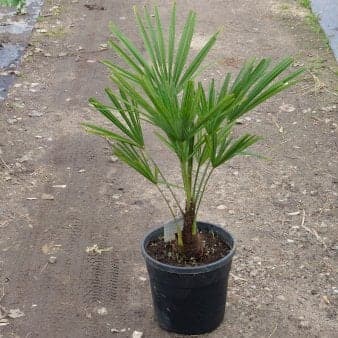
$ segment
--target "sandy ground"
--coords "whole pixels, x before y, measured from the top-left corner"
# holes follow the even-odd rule
[[[131,337],[134,330],[142,331],[145,337],[179,337],[160,330],[154,321],[147,275],[139,247],[139,242],[147,230],[171,218],[156,191],[141,178],[122,164],[110,160],[110,149],[105,141],[85,134],[80,125],[83,121],[105,122],[88,108],[87,99],[91,96],[101,97],[103,88],[109,84],[106,71],[98,60],[116,57],[102,45],[109,39],[108,22],[116,21],[131,37],[137,39],[131,8],[133,4],[143,5],[145,1],[97,0],[95,4],[105,9],[88,10],[82,1],[53,0],[46,2],[23,59],[19,75],[7,99],[0,104],[0,283],[1,305],[8,310],[19,309],[21,317],[1,320],[0,337],[70,337]],[[199,20],[194,45],[196,49],[204,39],[219,27],[223,28],[221,37],[211,56],[212,65],[202,78],[219,78],[228,70],[236,72],[244,60],[253,55],[279,58],[290,54],[296,57],[295,68],[305,66],[307,71],[301,83],[255,110],[238,128],[264,135],[264,140],[255,148],[271,160],[237,159],[218,171],[209,188],[200,218],[223,225],[233,233],[238,241],[238,249],[233,265],[225,320],[218,330],[204,337],[337,337],[337,257],[338,253],[337,206],[337,65],[321,36],[312,31],[306,20],[306,10],[298,7],[295,1],[250,0],[185,0],[179,2],[179,13],[183,17],[190,7],[197,11]],[[147,138],[155,155],[167,172],[175,178],[178,174],[177,167],[170,157],[148,132]],[[100,254],[88,254],[85,249],[94,245],[111,250]],[[159,1],[160,11],[167,19],[171,1]]]

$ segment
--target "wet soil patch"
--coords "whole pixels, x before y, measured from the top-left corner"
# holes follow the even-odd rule
[[[11,85],[14,81],[16,76],[16,69],[21,57],[25,47],[21,44],[3,43],[0,42],[0,100],[6,96],[7,90]]]
[[[18,72],[14,71],[17,67],[28,42],[30,35],[40,11],[43,0],[26,0],[26,13],[23,15],[17,15],[16,10],[12,8],[2,7],[0,9],[1,13],[0,14],[0,101],[4,99],[7,95],[8,89],[13,83]]]
[[[1,43],[0,41],[0,68],[4,68],[9,66],[12,64],[16,64],[21,56],[22,53],[24,49],[24,46],[19,44],[5,43]]]
[[[187,257],[183,254],[178,252],[176,242],[177,241],[165,242],[163,237],[154,240],[149,243],[146,249],[148,254],[159,262],[171,265],[178,266],[199,266],[211,263],[216,261],[226,256],[230,250],[229,246],[221,239],[214,233],[210,232],[205,233],[200,231],[200,236],[203,247],[203,253],[198,257]]]

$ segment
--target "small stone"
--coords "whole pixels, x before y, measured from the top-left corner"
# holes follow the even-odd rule
[[[64,57],[68,55],[68,53],[66,52],[62,52],[58,54],[58,57]]]
[[[285,296],[281,295],[278,295],[276,298],[281,301],[285,301],[286,300]]]
[[[114,156],[110,156],[110,162],[113,162],[114,163],[118,161],[118,157]]]
[[[0,319],[0,326],[4,326],[9,325],[9,323],[8,319],[4,318]]]
[[[226,208],[226,206],[224,205],[218,205],[217,208],[219,210],[225,210]]]
[[[330,302],[329,298],[325,295],[323,295],[322,298],[325,303],[325,304],[329,305],[330,303]]]
[[[310,328],[310,322],[305,320],[303,320],[299,322],[299,327],[302,328],[306,329]]]
[[[54,185],[51,187],[55,188],[59,188],[63,189],[67,187],[67,185]]]
[[[289,104],[284,104],[278,108],[281,109],[279,110],[286,112],[291,112],[295,111],[295,107]]]
[[[18,120],[14,118],[9,118],[11,119],[7,119],[7,122],[12,125],[18,122]]]
[[[106,308],[104,307],[98,307],[96,310],[99,315],[103,316],[108,314],[108,312]]]
[[[47,57],[51,57],[51,54],[49,53],[44,53],[44,56]]]
[[[83,173],[87,171],[85,169],[81,169],[77,172],[79,173]]]
[[[295,216],[300,214],[300,211],[296,211],[294,212],[290,212],[286,214],[290,216]]]
[[[291,244],[294,243],[294,240],[290,239],[287,239],[287,243]]]
[[[48,260],[49,263],[54,264],[56,263],[57,259],[58,258],[54,256],[50,256]]]
[[[7,317],[14,319],[19,318],[25,316],[25,315],[21,310],[17,309],[10,309],[8,312]]]
[[[135,330],[132,335],[132,338],[142,338],[143,336],[143,332],[139,331],[137,331]]]
[[[111,328],[110,331],[112,333],[118,333],[121,331],[115,328]]]
[[[252,277],[256,277],[257,276],[257,272],[258,271],[254,270],[250,272],[250,276]]]
[[[228,213],[232,215],[236,213],[235,212],[234,210],[229,210]]]
[[[33,117],[39,117],[43,116],[43,113],[41,112],[39,112],[35,110],[34,110],[30,112],[29,111],[28,116]]]
[[[23,162],[27,162],[27,161],[31,160],[31,156],[30,156],[26,154],[27,155],[23,155],[19,160],[18,158],[18,162],[23,163]]]
[[[140,281],[145,282],[147,279],[145,277],[141,277],[140,275],[139,279]]]
[[[332,287],[332,294],[334,295],[338,295],[338,288],[336,287]]]
[[[101,45],[100,43],[99,49],[102,50],[107,50],[108,48],[107,44],[106,43],[102,43]]]
[[[49,194],[44,193],[41,195],[41,199],[46,200],[54,200],[54,196]]]

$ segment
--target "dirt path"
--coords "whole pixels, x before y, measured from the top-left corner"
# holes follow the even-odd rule
[[[10,320],[8,325],[0,327],[0,337],[130,337],[134,330],[143,331],[145,337],[174,337],[157,328],[153,318],[148,280],[139,248],[139,241],[147,230],[167,220],[169,216],[157,193],[135,174],[120,163],[110,161],[110,149],[104,141],[85,134],[79,124],[83,121],[98,121],[99,117],[88,109],[87,98],[94,95],[100,97],[104,86],[108,84],[106,71],[97,61],[112,55],[103,47],[109,36],[108,21],[114,20],[133,37],[136,31],[131,8],[133,4],[143,5],[143,1],[96,0],[97,10],[88,10],[81,1],[56,0],[46,3],[22,64],[21,73],[7,100],[0,104],[0,259],[2,299],[0,304],[7,309],[20,309],[26,316]],[[209,337],[335,337],[337,330],[337,257],[338,253],[337,206],[337,65],[321,39],[305,22],[306,11],[296,5],[295,1],[253,1],[189,0],[179,2],[179,13],[185,14],[190,7],[199,13],[198,33],[194,42],[196,46],[215,29],[223,27],[223,34],[213,53],[214,66],[206,76],[219,77],[229,69],[236,72],[243,61],[251,55],[279,57],[290,54],[297,56],[296,68],[303,64],[309,69],[304,82],[253,112],[238,128],[261,133],[266,139],[256,148],[272,160],[238,159],[218,172],[209,190],[209,198],[203,207],[201,218],[222,224],[237,236],[239,248],[233,265],[226,321]],[[168,172],[177,175],[172,161],[149,136],[152,147]],[[86,248],[96,245],[110,250],[101,254],[86,253]],[[167,15],[170,1],[159,1],[162,14]]]

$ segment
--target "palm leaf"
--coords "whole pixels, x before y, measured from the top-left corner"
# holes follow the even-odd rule
[[[218,32],[212,35],[201,49],[194,57],[190,55],[191,47],[196,21],[196,15],[193,11],[188,14],[181,33],[176,30],[176,4],[172,8],[168,29],[163,26],[157,6],[151,13],[147,8],[140,12],[135,8],[135,17],[146,55],[123,33],[115,25],[111,25],[112,39],[109,44],[122,62],[103,61],[110,71],[110,77],[117,89],[105,89],[110,102],[108,106],[95,99],[90,99],[90,103],[111,122],[117,131],[112,131],[90,124],[84,124],[88,131],[114,141],[113,150],[116,156],[154,184],[164,183],[170,191],[171,186],[145,151],[146,146],[144,140],[141,121],[145,121],[157,129],[155,132],[161,142],[176,155],[180,165],[184,190],[188,204],[193,200],[198,207],[213,169],[223,164],[236,156],[253,154],[247,150],[261,138],[255,135],[245,134],[234,140],[231,135],[237,118],[245,114],[258,105],[295,83],[302,69],[283,76],[292,63],[292,58],[285,58],[272,67],[269,58],[258,60],[253,58],[247,61],[233,80],[231,74],[227,73],[219,87],[213,79],[205,87],[194,79],[202,68],[202,64],[218,38]]]

